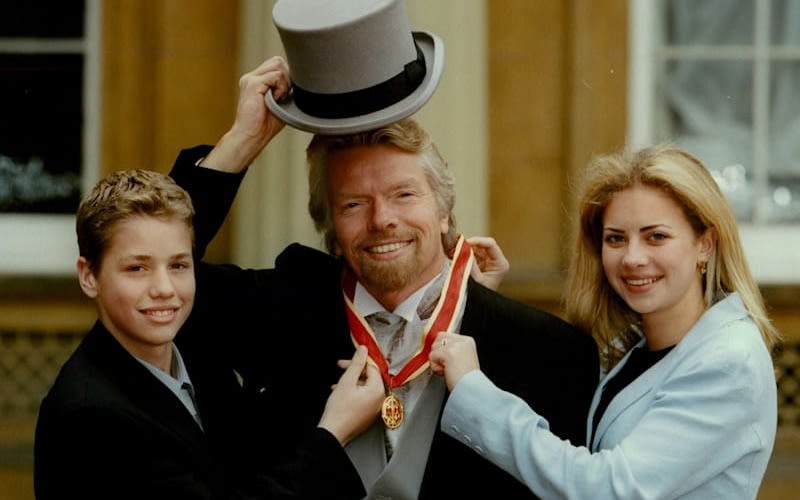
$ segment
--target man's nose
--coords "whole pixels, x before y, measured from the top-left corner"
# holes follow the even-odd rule
[[[372,205],[372,226],[377,229],[382,229],[396,225],[397,219],[397,210],[389,201],[380,199],[375,199]]]

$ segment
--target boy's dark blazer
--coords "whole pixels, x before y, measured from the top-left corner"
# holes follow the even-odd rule
[[[162,499],[297,498],[295,494],[323,481],[338,481],[340,491],[349,493],[348,498],[359,498],[363,493],[357,474],[336,439],[321,429],[307,441],[308,449],[300,451],[293,462],[267,476],[255,476],[256,461],[245,446],[251,438],[247,430],[250,426],[243,411],[242,391],[233,372],[217,361],[215,351],[208,351],[197,342],[181,342],[179,348],[191,378],[205,431],[201,430],[188,411],[172,392],[119,344],[115,338],[98,322],[86,336],[62,369],[41,405],[36,429],[34,459],[34,483],[36,499]],[[307,498],[319,498],[313,489]],[[330,477],[331,470],[340,476]]]
[[[255,404],[269,442],[281,441],[286,451],[320,415],[331,386],[341,374],[335,360],[351,358],[354,349],[347,322],[341,285],[341,260],[303,245],[292,244],[277,258],[274,269],[248,270],[229,265],[198,265],[197,303],[187,326],[199,335],[226,335],[230,349],[225,353],[243,378],[247,390]],[[549,421],[553,433],[576,444],[584,444],[588,409],[600,374],[597,346],[592,339],[558,317],[509,299],[470,280],[460,333],[475,337],[482,370],[500,387],[520,396]],[[468,448],[437,429],[432,444],[419,499],[473,497],[477,491],[492,491],[492,498],[536,498],[525,486]],[[197,244],[201,253],[215,233],[235,195],[241,177],[194,166],[207,149],[197,148],[182,151],[170,175],[190,193],[196,205]]]

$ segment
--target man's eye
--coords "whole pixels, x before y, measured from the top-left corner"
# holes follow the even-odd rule
[[[349,202],[342,203],[341,206],[341,211],[350,211],[355,209],[361,206],[362,204],[361,202],[357,201],[347,201]]]

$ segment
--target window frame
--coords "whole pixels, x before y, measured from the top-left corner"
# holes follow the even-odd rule
[[[7,277],[56,277],[73,276],[78,255],[75,231],[75,214],[40,214],[0,213],[0,234],[4,235],[0,249],[0,275]],[[83,91],[84,106],[83,111],[81,186],[82,193],[88,191],[98,178],[99,167],[100,85],[100,34],[101,6],[99,0],[85,0],[85,27],[82,39],[0,38],[0,52],[26,54],[47,53],[82,54],[84,58]]]
[[[629,146],[636,148],[653,143],[657,138],[656,125],[661,116],[659,105],[663,101],[658,95],[657,82],[662,64],[678,58],[689,58],[707,55],[706,48],[659,47],[659,40],[663,38],[664,27],[659,18],[662,1],[642,0],[629,0],[629,69],[626,140]],[[763,191],[767,185],[767,167],[769,132],[768,116],[769,90],[769,64],[775,60],[800,61],[800,47],[770,47],[769,19],[770,0],[754,0],[756,9],[753,46],[728,46],[719,52],[720,59],[752,60],[754,65],[754,121],[753,125],[754,143],[754,183],[757,190]],[[757,222],[761,210],[756,206],[756,222],[739,223],[741,239],[751,270],[757,282],[763,285],[800,285],[800,224],[769,224]]]

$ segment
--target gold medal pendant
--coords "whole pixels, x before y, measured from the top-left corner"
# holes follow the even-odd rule
[[[404,415],[404,410],[402,402],[394,394],[390,392],[384,400],[381,409],[381,416],[387,428],[392,429],[398,428],[402,423]]]

